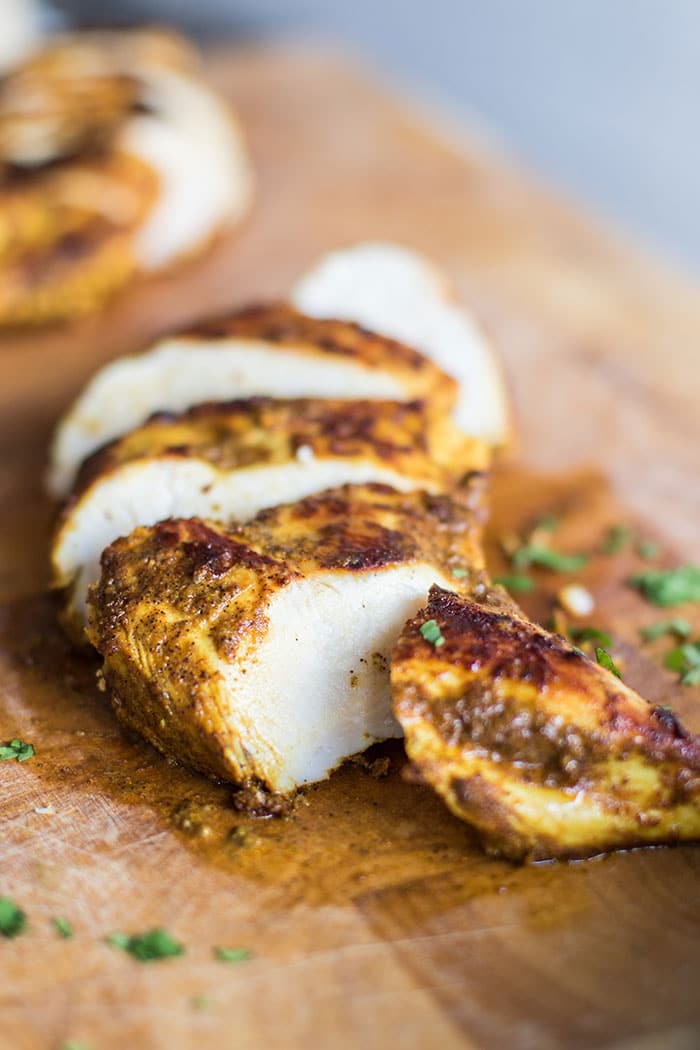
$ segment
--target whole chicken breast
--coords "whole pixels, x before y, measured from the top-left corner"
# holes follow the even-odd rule
[[[480,437],[495,445],[507,443],[510,431],[508,399],[499,364],[489,344],[475,322],[457,302],[444,276],[429,262],[417,253],[396,244],[368,242],[323,256],[314,267],[298,281],[292,292],[291,300],[297,308],[312,316],[348,319],[407,343],[427,356],[459,383],[459,396],[454,409],[454,421],[468,434]]]
[[[480,529],[475,518],[445,496],[398,492],[385,485],[348,486],[263,512],[249,524],[233,529],[196,519],[173,520],[137,530],[112,544],[103,554],[101,581],[90,591],[90,639],[104,658],[103,681],[118,717],[170,757],[208,774],[273,793],[289,793],[300,785],[325,778],[340,762],[376,741],[402,733],[391,711],[388,657],[403,622],[420,606],[431,583],[451,584],[453,567],[467,570],[465,585],[475,586],[481,572]]]
[[[593,662],[563,639],[529,622],[499,589],[475,599],[436,587],[431,590],[428,605],[407,623],[392,655],[391,675],[395,714],[405,733],[407,753],[419,777],[441,795],[451,810],[474,828],[487,850],[518,860],[584,856],[616,848],[700,839],[700,740],[689,735],[669,710],[650,705],[611,672]],[[434,628],[424,637],[426,621]]]
[[[149,525],[171,517],[205,517],[245,522],[263,509],[348,483],[382,482],[404,491],[417,488],[436,493],[457,489],[461,480],[488,469],[489,451],[483,443],[464,437],[448,420],[429,422],[421,402],[259,399],[203,404],[179,415],[161,414],[94,454],[83,466],[73,492],[61,514],[52,545],[53,585],[67,590],[67,620],[73,636],[82,635],[88,586],[98,578],[101,552],[109,543],[140,525]]]
[[[58,426],[52,446],[48,486],[54,496],[64,496],[71,487],[81,462],[101,445],[139,425],[156,411],[181,411],[202,402],[255,396],[398,400],[424,399],[431,417],[448,415],[456,394],[456,384],[433,363],[409,347],[349,323],[310,319],[282,304],[250,308],[162,340],[146,353],[121,358],[105,366],[94,376]]]

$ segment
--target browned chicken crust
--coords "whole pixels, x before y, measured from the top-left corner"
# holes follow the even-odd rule
[[[294,459],[301,450],[309,450],[314,457],[372,457],[378,464],[446,490],[464,479],[474,481],[474,472],[485,474],[490,465],[490,451],[485,442],[464,436],[448,418],[431,419],[423,402],[307,398],[291,399],[256,397],[225,402],[202,403],[182,413],[157,413],[146,423],[98,450],[83,464],[64,515],[93,483],[128,463],[160,457],[190,457],[204,460],[223,471],[262,465],[282,464]]]
[[[436,413],[451,412],[457,397],[458,383],[429,359],[404,343],[382,336],[355,323],[330,319],[316,319],[300,313],[285,302],[251,306],[226,317],[209,321],[180,333],[178,339],[191,337],[194,341],[239,338],[248,338],[290,347],[303,346],[305,350],[316,350],[321,356],[330,354],[351,358],[371,368],[384,368],[401,376],[407,392],[414,399],[429,399]]]
[[[7,179],[0,188],[0,325],[42,324],[88,313],[128,280],[137,268],[132,249],[133,233],[153,205],[159,190],[156,172],[133,156],[114,153],[61,165],[49,166],[19,180]]]
[[[583,856],[610,849],[700,838],[700,741],[688,734],[669,710],[651,706],[611,673],[588,659],[563,639],[529,622],[498,588],[473,600],[433,587],[427,607],[408,623],[393,653],[392,680],[395,713],[405,731],[407,752],[420,777],[442,796],[454,813],[473,826],[487,849],[517,860]],[[422,636],[420,626],[435,619],[445,642],[436,647]]]
[[[139,103],[140,87],[136,76],[139,66],[157,66],[186,71],[192,70],[197,64],[196,55],[184,39],[166,30],[68,34],[49,41],[41,50],[0,80],[0,172],[5,165],[5,177],[13,167],[29,167],[52,163],[82,153],[93,155],[108,145],[113,134]]]
[[[293,581],[316,573],[361,574],[419,560],[443,566],[445,571],[469,568],[466,583],[473,585],[481,578],[480,524],[448,498],[417,493],[402,494],[384,485],[347,486],[263,512],[251,524],[233,529],[197,520],[173,520],[138,530],[111,545],[103,554],[101,581],[91,592],[89,638],[104,658],[104,682],[119,720],[138,732],[168,756],[204,772],[240,782],[248,779],[255,755],[241,755],[236,729],[224,716],[225,702],[219,696],[223,666],[254,651],[267,627],[266,609],[277,593]],[[255,777],[265,783],[265,769],[259,768]]]

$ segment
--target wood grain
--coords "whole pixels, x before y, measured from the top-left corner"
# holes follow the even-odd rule
[[[492,337],[505,364],[518,412],[522,462],[503,471],[495,486],[491,562],[499,570],[498,535],[552,509],[562,520],[560,543],[594,552],[586,577],[597,598],[596,623],[612,629],[627,678],[651,699],[672,704],[700,731],[699,691],[679,688],[660,666],[661,645],[639,651],[638,626],[656,617],[624,583],[639,558],[630,551],[614,561],[596,553],[607,525],[640,514],[656,524],[639,526],[689,557],[698,557],[700,398],[700,296],[694,288],[635,256],[481,146],[444,136],[334,55],[291,49],[251,48],[212,55],[207,70],[242,112],[259,172],[258,206],[243,229],[179,272],[134,288],[100,316],[67,330],[6,338],[0,350],[0,739],[19,734],[38,748],[34,761],[0,765],[0,891],[16,898],[30,914],[30,933],[1,945],[0,1048],[54,1050],[67,1038],[82,1039],[94,1049],[232,1047],[424,1048],[696,1047],[700,1040],[700,850],[642,850],[583,863],[520,869],[479,855],[465,829],[429,793],[401,779],[402,749],[389,746],[390,773],[380,780],[354,765],[304,795],[288,820],[254,822],[236,813],[227,790],[168,765],[144,745],[124,739],[94,684],[95,663],[70,653],[55,628],[52,602],[44,596],[47,530],[53,513],[40,492],[46,442],[53,420],[102,361],[143,344],[165,328],[250,299],[276,295],[321,251],[368,237],[396,239],[426,252],[443,264]],[[185,958],[141,966],[102,942],[111,929],[137,930],[162,923],[188,945]],[[255,958],[235,967],[213,960],[213,944],[251,946]],[[545,573],[527,611],[545,617],[560,580]],[[75,923],[76,938],[61,942],[49,925],[58,913]]]

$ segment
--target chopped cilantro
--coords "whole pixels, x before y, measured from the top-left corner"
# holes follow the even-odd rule
[[[664,667],[680,674],[680,683],[686,685],[695,685],[700,683],[700,638],[691,644],[687,642],[670,650],[664,658]]]
[[[526,568],[532,564],[558,572],[567,573],[575,572],[582,568],[588,561],[587,555],[581,553],[573,554],[564,554],[553,550],[546,546],[538,544],[527,544],[516,551],[512,559],[513,566],[519,568]]]
[[[537,521],[533,530],[534,531],[540,530],[553,532],[558,528],[559,522],[557,518],[552,514],[545,514]]]
[[[652,641],[668,634],[672,634],[677,636],[682,639],[686,639],[689,635],[691,630],[691,625],[686,619],[680,618],[676,618],[666,621],[660,621],[641,629],[641,634],[645,641]]]
[[[7,745],[0,746],[0,761],[4,761],[16,759],[19,762],[23,762],[31,758],[35,755],[35,750],[32,744],[21,741],[14,737]]]
[[[425,640],[437,648],[443,645],[445,641],[438,624],[436,620],[432,619],[422,624],[419,631]]]
[[[191,1005],[193,1009],[201,1011],[207,1010],[213,1005],[213,1001],[206,995],[201,994],[193,996],[190,1000]]]
[[[581,643],[589,641],[594,642],[598,642],[601,647],[608,650],[612,645],[612,639],[609,634],[601,630],[591,626],[583,627],[571,627],[569,633],[573,641]]]
[[[456,578],[462,579],[467,578],[468,574],[467,570],[463,568],[454,568],[452,571],[452,575]]]
[[[60,936],[65,939],[71,939],[74,935],[74,931],[72,925],[65,917],[58,916],[53,918],[53,925]]]
[[[610,527],[606,537],[602,545],[603,552],[607,554],[618,554],[630,542],[632,535],[632,530],[627,526],[619,524]]]
[[[493,582],[502,586],[510,591],[518,591],[525,592],[533,590],[535,586],[534,580],[530,576],[519,574],[512,575],[495,576]]]
[[[669,570],[650,570],[634,574],[629,580],[630,585],[640,590],[651,603],[663,607],[667,607],[689,602],[700,602],[700,566],[686,565]]]
[[[15,937],[25,930],[27,923],[26,914],[10,898],[4,897],[0,897],[0,934],[5,937],[10,939]]]
[[[183,945],[178,942],[166,931],[160,928],[155,928],[142,934],[131,935],[119,932],[114,932],[107,937],[107,943],[126,952],[139,961],[144,962],[182,955],[185,950]]]
[[[621,680],[622,676],[619,670],[616,666],[612,658],[605,648],[596,646],[595,651],[596,660],[598,664],[610,671]]]
[[[250,949],[244,948],[233,948],[222,946],[218,946],[214,948],[214,953],[217,959],[224,962],[235,963],[245,961],[252,957],[252,953]]]
[[[655,541],[646,539],[642,539],[638,542],[637,549],[638,554],[644,559],[649,560],[655,558],[660,554],[660,545]]]
[[[61,1044],[60,1050],[91,1050],[90,1046],[85,1043],[71,1039]]]

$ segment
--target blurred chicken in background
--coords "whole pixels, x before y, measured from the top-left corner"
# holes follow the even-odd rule
[[[41,37],[39,11],[31,4],[2,0],[5,69],[0,85],[0,325],[36,324],[74,318],[98,307],[137,272],[157,271],[203,249],[219,231],[241,218],[250,202],[252,178],[241,131],[228,107],[199,80],[199,54],[182,36],[166,30],[100,31]]]

